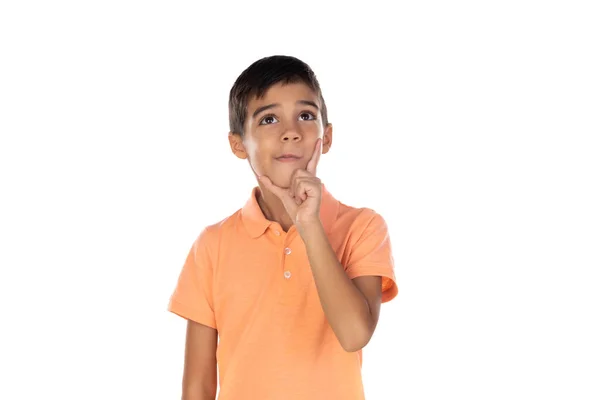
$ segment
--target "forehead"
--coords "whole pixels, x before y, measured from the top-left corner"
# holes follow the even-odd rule
[[[310,100],[320,105],[320,103],[317,95],[307,84],[300,82],[298,83],[278,83],[272,86],[267,90],[262,98],[258,98],[255,96],[251,97],[248,102],[248,112],[250,116],[256,108],[269,104],[295,105],[298,100]]]

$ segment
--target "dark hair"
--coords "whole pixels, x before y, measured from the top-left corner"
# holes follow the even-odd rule
[[[317,95],[321,104],[321,115],[324,127],[328,124],[326,107],[318,81],[314,72],[306,63],[294,57],[281,55],[275,55],[257,60],[241,73],[230,90],[229,101],[229,118],[230,132],[237,133],[243,136],[248,104],[251,96],[262,97],[270,87],[278,83],[288,84],[302,82],[311,88]]]

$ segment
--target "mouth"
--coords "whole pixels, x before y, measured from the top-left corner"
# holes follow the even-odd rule
[[[285,154],[283,155],[278,157],[275,159],[281,162],[294,162],[302,159],[302,157],[292,154]]]

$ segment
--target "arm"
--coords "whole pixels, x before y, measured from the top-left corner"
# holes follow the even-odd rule
[[[269,176],[259,176],[259,183],[281,200],[304,242],[322,307],[326,317],[341,345],[348,352],[358,351],[370,341],[378,321],[380,305],[382,301],[382,285],[381,270],[376,273],[362,273],[352,281],[342,266],[330,244],[320,219],[322,183],[316,176],[316,169],[322,149],[322,138],[316,141],[314,152],[305,169],[296,169],[292,175],[288,189],[273,184]],[[383,254],[388,258],[386,252],[378,251],[377,256]]]
[[[381,301],[381,276],[363,276],[351,280],[346,273],[331,246],[320,221],[303,226],[301,235],[304,241],[320,300],[327,319],[343,348],[349,352],[357,351],[364,347],[371,339],[378,321]]]
[[[215,400],[217,388],[216,354],[217,346],[217,330],[188,319],[185,350],[185,358],[182,385],[182,400]]]

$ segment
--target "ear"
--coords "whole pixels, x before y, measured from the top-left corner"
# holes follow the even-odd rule
[[[234,132],[229,132],[228,138],[232,152],[240,159],[247,159],[247,153],[243,144],[242,136],[238,133]]]
[[[324,130],[323,136],[322,153],[323,154],[327,153],[329,150],[332,144],[332,124],[328,123]]]

